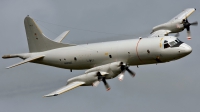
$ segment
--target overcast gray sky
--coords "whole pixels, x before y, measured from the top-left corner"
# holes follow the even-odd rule
[[[107,80],[111,87],[109,92],[106,91],[102,83],[97,87],[80,87],[57,97],[47,98],[43,98],[42,96],[55,90],[66,84],[67,79],[82,74],[85,70],[73,71],[72,73],[68,70],[41,65],[28,63],[8,70],[4,68],[20,61],[20,59],[0,60],[0,112],[27,112],[45,111],[54,112],[58,111],[79,112],[100,112],[104,111],[127,112],[196,112],[200,111],[200,69],[199,65],[200,61],[199,57],[200,53],[199,45],[200,27],[191,27],[192,40],[188,41],[186,38],[186,31],[180,32],[180,39],[188,44],[193,48],[193,52],[189,55],[179,60],[163,64],[153,65],[147,65],[136,67],[130,67],[137,73],[135,78],[131,78],[127,73],[123,82],[121,82],[117,79]],[[149,34],[153,26],[166,22],[186,8],[194,7],[198,10],[189,17],[189,21],[192,22],[196,20],[200,21],[200,0],[145,0],[92,0],[17,0],[1,0],[0,3],[0,50],[0,55],[17,53],[28,52],[28,49],[23,20],[24,21],[25,16],[29,15],[34,19],[41,28],[45,35],[52,39],[56,38],[62,31],[71,30],[64,42],[79,44],[104,41],[133,38]]]

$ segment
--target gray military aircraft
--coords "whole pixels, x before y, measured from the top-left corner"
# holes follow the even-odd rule
[[[61,42],[67,35],[70,31],[65,31],[54,40],[48,39],[42,32],[32,18],[26,16],[24,21],[26,32],[29,49],[29,53],[13,54],[5,55],[1,58],[5,59],[18,57],[24,60],[6,68],[11,68],[28,62],[42,64],[61,68],[73,70],[78,70],[87,69],[83,74],[72,78],[67,81],[67,85],[49,94],[44,96],[47,97],[56,96],[63,93],[80,86],[97,86],[101,80],[103,82],[107,90],[110,90],[110,87],[106,80],[114,78],[118,76],[119,80],[123,80],[124,72],[127,71],[130,75],[134,77],[135,73],[129,69],[129,66],[135,66],[148,64],[163,63],[179,59],[191,53],[192,52],[192,48],[174,36],[168,36],[168,34],[173,33],[177,33],[187,29],[188,35],[190,38],[190,25],[197,25],[197,22],[189,23],[187,18],[197,9],[193,8],[186,9],[174,18],[168,22],[157,26],[153,28],[151,35],[146,38],[142,38],[116,41],[96,43],[80,45],[70,44]]]

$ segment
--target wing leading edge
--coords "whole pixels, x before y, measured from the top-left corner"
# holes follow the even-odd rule
[[[172,22],[178,19],[181,20],[188,18],[196,9],[197,8],[188,8],[184,10],[176,16],[169,21],[170,22]]]

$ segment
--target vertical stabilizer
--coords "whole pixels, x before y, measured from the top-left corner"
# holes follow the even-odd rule
[[[44,35],[40,29],[34,21],[33,19],[28,16],[24,19],[25,28],[27,37],[27,39],[29,48],[29,52],[40,52],[53,49],[62,47],[75,46],[71,44],[65,44],[56,42],[49,39],[45,36]]]

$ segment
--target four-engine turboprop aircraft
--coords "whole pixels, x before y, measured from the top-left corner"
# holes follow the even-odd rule
[[[47,65],[62,68],[73,70],[88,69],[82,75],[78,76],[72,78],[67,81],[67,85],[49,94],[45,95],[46,97],[55,96],[63,93],[80,86],[97,86],[101,80],[104,84],[107,90],[111,89],[105,79],[113,79],[118,75],[119,80],[123,80],[125,70],[135,77],[135,73],[129,69],[129,66],[135,66],[148,64],[163,63],[179,59],[191,53],[192,52],[192,48],[174,36],[168,36],[169,33],[177,33],[182,31],[186,28],[189,34],[190,29],[190,25],[197,25],[197,22],[189,23],[187,19],[196,9],[192,8],[186,9],[174,18],[168,22],[157,26],[153,28],[151,35],[147,38],[142,38],[126,40],[115,41],[98,43],[79,45],[71,44],[65,44],[60,42],[65,38],[69,31],[64,32],[53,41],[47,38],[42,32],[32,18],[27,16],[24,21],[28,43],[29,49],[29,53],[5,55],[1,58],[5,59],[18,57],[24,60],[20,62],[6,68],[11,68],[29,62]]]

